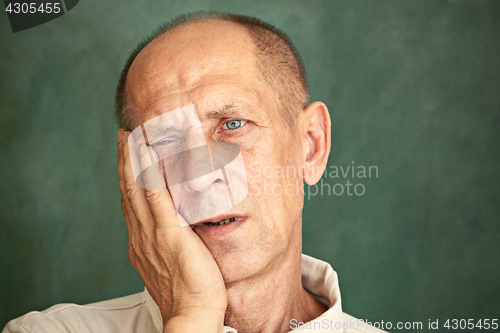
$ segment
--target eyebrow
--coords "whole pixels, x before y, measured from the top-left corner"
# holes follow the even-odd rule
[[[232,104],[227,104],[220,108],[209,111],[205,116],[206,118],[213,119],[218,119],[241,115],[245,111],[240,107],[231,103]],[[157,138],[165,135],[169,133],[170,131],[175,130],[175,125],[164,127],[157,127],[146,129],[147,138],[147,142],[151,143],[152,141],[154,142]],[[143,135],[140,136],[142,137],[136,141],[144,144],[145,139]],[[143,134],[141,130],[142,135]]]
[[[217,119],[229,117],[241,114],[244,110],[233,104],[227,104],[222,107],[223,108],[213,110],[208,112],[206,115],[207,118],[217,118]]]

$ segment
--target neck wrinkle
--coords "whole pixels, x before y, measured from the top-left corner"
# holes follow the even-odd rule
[[[293,230],[289,246],[285,252],[277,258],[275,262],[270,264],[275,266],[269,273],[252,277],[236,283],[227,289],[228,306],[226,312],[224,325],[232,327],[240,333],[290,332],[290,319],[296,319],[301,322],[307,322],[317,317],[328,309],[315,299],[303,288],[301,279],[301,264],[302,238],[301,221],[298,222]]]

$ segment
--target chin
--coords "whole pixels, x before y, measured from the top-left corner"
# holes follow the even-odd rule
[[[258,273],[259,269],[251,263],[244,262],[243,260],[226,260],[226,258],[221,261],[216,259],[217,264],[218,264],[222,274],[225,284],[229,284],[244,280]]]
[[[210,250],[222,274],[224,281],[226,284],[240,281],[262,273],[276,258],[278,254],[273,251],[259,251],[252,247],[243,250],[239,249],[226,250],[226,251],[219,249],[214,251]]]

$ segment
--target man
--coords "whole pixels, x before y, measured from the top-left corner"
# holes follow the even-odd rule
[[[328,264],[301,254],[302,236],[303,183],[314,184],[321,178],[330,153],[330,117],[326,106],[320,102],[309,103],[309,92],[302,64],[293,46],[283,34],[271,26],[252,18],[220,13],[203,13],[182,17],[163,27],[138,47],[125,66],[117,93],[117,112],[121,128],[118,134],[118,166],[123,210],[129,235],[129,259],[142,277],[146,287],[143,293],[85,306],[59,305],[40,313],[34,312],[9,323],[4,332],[287,332],[296,327],[309,332],[371,332],[378,331],[342,312],[336,274]],[[219,194],[229,185],[228,176],[205,175],[201,182],[184,182],[181,194],[172,190],[171,178],[158,162],[138,176],[133,165],[145,163],[141,156],[149,156],[178,141],[186,145],[190,136],[148,136],[145,124],[187,106],[194,111],[205,143],[229,143],[239,147],[245,163],[247,192],[242,200],[223,213],[201,220],[193,216],[219,203]],[[130,133],[145,133],[138,160],[133,154],[138,137]],[[158,180],[165,186],[147,186],[148,182]],[[177,125],[185,120],[170,123]]]

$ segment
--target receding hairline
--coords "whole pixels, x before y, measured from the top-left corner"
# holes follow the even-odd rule
[[[210,49],[215,45],[224,43],[217,38],[221,32],[225,34],[231,29],[234,33],[228,40],[232,43],[234,38],[238,44],[238,48],[244,47],[250,57],[244,59],[251,61],[251,64],[257,68],[257,48],[252,38],[245,27],[235,22],[224,20],[208,18],[202,20],[190,21],[174,27],[161,33],[153,39],[138,52],[128,69],[124,84],[124,90],[129,96],[133,89],[132,78],[136,76],[136,72],[140,72],[143,66],[154,68],[155,64],[159,64],[154,60],[150,60],[158,54],[163,54],[172,52],[179,53],[176,49],[178,46],[179,41],[195,41],[208,38],[215,36],[215,42],[208,44]],[[209,34],[205,34],[206,29],[214,26],[219,29],[214,31]],[[232,51],[234,47],[234,43],[229,50]],[[200,52],[198,47],[195,52]],[[161,62],[166,61],[163,58]],[[227,48],[224,52],[228,52]],[[189,77],[188,73],[185,77]],[[215,60],[214,64],[218,63]],[[227,63],[223,61],[220,63]],[[180,50],[181,54],[183,50]],[[229,45],[229,43],[224,44]]]
[[[198,19],[184,22],[178,25],[173,26],[164,31],[160,28],[165,25],[160,26],[157,32],[150,37],[154,36],[147,45],[145,45],[141,51],[145,49],[152,44],[158,42],[163,42],[162,39],[166,39],[175,34],[180,34],[185,33],[185,30],[192,29],[198,25],[226,25],[231,26],[232,31],[239,31],[249,37],[249,42],[255,43],[245,26],[237,22],[229,20],[225,20],[220,18],[212,18],[208,18]]]
[[[257,70],[274,94],[279,111],[288,125],[293,125],[295,119],[298,114],[309,102],[309,90],[304,68],[299,55],[294,46],[289,39],[282,31],[267,23],[255,18],[246,16],[215,12],[199,12],[192,14],[182,15],[162,25],[148,37],[143,40],[134,50],[129,57],[122,71],[116,94],[115,102],[116,114],[120,127],[128,128],[132,115],[126,92],[126,83],[129,71],[136,58],[147,46],[161,38],[162,39],[179,29],[186,28],[190,25],[211,20],[234,23],[235,27],[241,26],[250,38],[254,45],[257,58]]]

